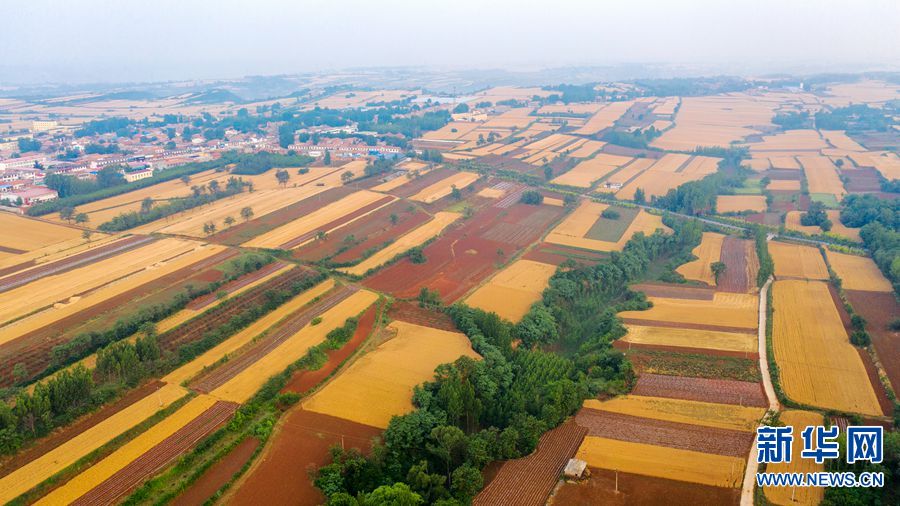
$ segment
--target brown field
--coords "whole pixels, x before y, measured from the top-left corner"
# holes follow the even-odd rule
[[[273,248],[278,248],[295,240],[317,232],[323,227],[336,220],[356,211],[374,205],[386,197],[382,194],[365,190],[361,190],[345,197],[338,201],[327,205],[309,214],[244,243],[244,247]],[[302,243],[293,245],[295,247],[302,245]],[[332,230],[324,230],[330,233]]]
[[[823,258],[819,250],[815,247],[771,241],[767,244],[775,265],[775,273],[776,277],[828,280],[829,275]]]
[[[556,266],[529,260],[519,259],[498,273],[468,297],[464,302],[470,306],[497,313],[501,317],[517,323],[528,311],[532,304],[540,300],[541,294],[549,280],[556,270]]]
[[[632,391],[632,395],[678,399],[765,408],[769,407],[761,384],[757,382],[741,381],[652,374],[644,372],[639,375],[637,383]]]
[[[756,291],[756,280],[759,268],[759,262],[754,244],[750,241],[732,236],[724,238],[720,259],[726,266],[726,271],[719,277],[717,289],[726,292],[746,293]]]
[[[768,487],[763,489],[766,499],[771,503],[784,506],[803,505],[818,505],[824,497],[824,490],[820,487]],[[773,464],[766,464],[766,471],[772,473],[808,473],[824,471],[824,464],[818,464],[812,459],[797,458],[803,449],[803,443],[802,438],[795,436],[792,445],[792,455],[794,456],[789,463]],[[781,413],[781,420],[785,426],[794,426],[794,434],[797,434],[810,425],[821,425],[825,422],[821,414],[805,411],[788,410]]]
[[[782,387],[789,398],[801,403],[836,410],[880,416],[882,412],[863,363],[848,339],[843,323],[825,282],[817,281],[788,280],[775,282],[773,289],[773,304],[775,312],[773,330],[774,356],[779,368]]]
[[[548,504],[555,506],[568,506],[572,505],[585,506],[591,505],[616,506],[636,505],[659,506],[722,506],[727,505],[738,506],[740,498],[740,490],[736,489],[703,485],[636,474],[589,467],[591,478],[578,482],[565,482],[555,493]]]
[[[757,338],[754,334],[703,330],[635,325],[627,324],[628,333],[622,340],[629,343],[648,345],[681,347],[686,348],[730,351],[746,353],[755,353],[757,346]]]
[[[576,458],[586,461],[589,466],[713,486],[736,488],[741,486],[746,458],[731,457],[645,444],[621,441],[599,437],[587,436],[576,454]]]
[[[548,234],[545,242],[595,251],[620,251],[635,233],[642,232],[648,235],[657,229],[670,230],[662,222],[661,217],[653,215],[641,210],[617,242],[603,241],[585,238],[585,236],[599,218],[601,214],[608,206],[604,204],[589,201],[585,201]]]
[[[802,166],[808,183],[808,190],[811,194],[818,193],[833,194],[839,202],[846,193],[842,182],[839,177],[837,168],[828,157],[820,156],[799,156],[797,158]]]
[[[654,322],[665,325],[680,326],[675,324],[692,324],[704,326],[710,330],[738,329],[751,330],[757,328],[758,322],[757,296],[748,294],[716,292],[713,301],[648,297],[654,307],[643,311],[626,311],[619,313],[620,317],[627,320],[631,319],[643,322]],[[693,328],[688,325],[684,328]]]
[[[259,446],[260,441],[254,437],[246,437],[225,456],[207,469],[201,477],[181,491],[178,496],[174,498],[170,504],[174,506],[201,506],[209,499],[223,486],[231,480],[251,459]]]
[[[186,395],[187,391],[178,385],[166,385],[158,390],[105,419],[38,458],[19,468],[0,479],[0,502],[6,503],[31,489],[66,467],[76,462],[119,435]]]
[[[621,102],[613,102],[607,105],[592,116],[588,120],[583,127],[573,132],[578,135],[593,135],[613,126],[615,122],[621,118],[633,104],[633,101],[625,101]]]
[[[710,286],[715,286],[715,280],[710,267],[711,264],[719,261],[721,254],[721,249],[725,236],[721,234],[708,232],[704,232],[701,243],[692,250],[692,254],[697,257],[697,259],[679,266],[676,271],[687,279],[702,282]]]
[[[630,290],[643,292],[648,296],[671,298],[678,298],[713,301],[716,290],[713,288],[693,285],[656,282],[630,284]]]
[[[0,252],[5,250],[9,253],[17,254],[16,250],[22,253],[40,249],[72,241],[83,242],[80,229],[72,228],[35,219],[0,211],[0,229],[5,232],[0,240]]]
[[[766,197],[761,195],[719,195],[716,200],[716,209],[718,213],[739,212],[748,211],[765,212],[767,208]]]
[[[423,189],[418,193],[409,197],[410,200],[419,201],[428,204],[450,195],[453,186],[461,190],[475,182],[480,177],[478,174],[469,172],[458,172],[430,186]]]
[[[829,263],[837,275],[841,278],[843,288],[850,290],[860,290],[882,292],[893,292],[893,287],[890,282],[886,279],[872,259],[865,257],[840,253],[829,250],[826,251]]]
[[[641,417],[716,428],[752,432],[766,410],[758,407],[745,407],[736,405],[667,398],[647,397],[635,395],[617,396],[607,401],[592,399],[585,400],[584,408],[599,410]]]
[[[443,230],[463,216],[458,213],[446,212],[437,212],[431,220],[398,238],[388,246],[356,265],[348,268],[339,269],[343,272],[354,275],[363,275],[370,270],[378,267],[410,249],[420,245],[443,232]]]
[[[303,402],[303,409],[310,411],[346,419],[367,425],[386,428],[392,416],[405,414],[413,409],[411,399],[413,387],[432,378],[436,365],[453,361],[462,355],[478,358],[464,334],[425,327],[400,321],[393,321],[388,328],[397,332],[396,336],[381,345],[375,350],[361,357],[327,385]]]
[[[895,391],[900,388],[900,332],[891,330],[889,325],[900,313],[900,305],[893,293],[845,290],[845,294],[855,310],[867,320],[872,341],[884,369],[886,375]]]
[[[619,168],[629,163],[633,159],[629,157],[600,153],[593,158],[583,161],[570,170],[552,180],[550,183],[585,188],[590,187],[593,183]]]

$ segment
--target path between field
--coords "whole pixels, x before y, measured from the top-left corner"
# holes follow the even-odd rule
[[[780,406],[772,383],[768,365],[766,339],[767,315],[767,293],[774,279],[770,277],[760,291],[759,296],[758,344],[759,364],[765,394],[769,404],[768,411],[779,412]],[[754,494],[756,482],[755,478],[758,467],[756,456],[758,452],[756,437],[754,441],[748,456],[740,501],[740,506],[752,506],[754,502]]]

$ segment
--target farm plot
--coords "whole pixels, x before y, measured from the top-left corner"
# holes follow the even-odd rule
[[[386,428],[391,418],[412,411],[412,391],[415,386],[432,378],[436,365],[451,362],[462,356],[478,358],[464,334],[435,329],[395,320],[388,328],[396,332],[396,336],[381,345],[375,350],[361,357],[337,377],[320,390],[303,402],[303,409],[376,427]]]
[[[446,212],[437,212],[431,220],[398,238],[386,247],[353,267],[339,269],[343,272],[353,275],[362,276],[371,270],[379,267],[399,255],[414,247],[422,245],[427,241],[440,234],[449,226],[463,216],[458,213]]]
[[[827,268],[819,250],[813,247],[770,241],[767,245],[775,265],[775,276],[779,278],[795,278],[824,280],[829,278]]]
[[[663,196],[670,190],[684,183],[701,179],[707,175],[716,172],[720,159],[711,157],[699,156],[690,157],[689,155],[668,153],[662,157],[646,170],[638,174],[633,178],[623,182],[624,186],[615,193],[618,199],[633,199],[635,193],[638,188],[642,189],[646,196]]]
[[[574,456],[585,436],[587,430],[571,420],[541,436],[535,452],[523,458],[503,462],[495,477],[475,498],[471,504],[478,506],[493,506],[511,504],[527,506],[540,506],[545,504],[568,460]]]
[[[609,174],[626,165],[633,160],[631,157],[612,155],[601,153],[592,158],[581,162],[573,168],[552,180],[551,183],[576,187],[585,188],[592,186],[594,182],[602,179]]]
[[[816,153],[822,149],[829,148],[828,144],[823,140],[818,131],[806,129],[797,129],[778,133],[774,135],[763,136],[762,142],[748,144],[751,153],[785,152],[790,152],[805,153],[803,152]]]
[[[827,142],[835,148],[850,151],[858,151],[862,152],[867,150],[865,148],[847,136],[845,131],[824,130],[820,130],[820,132]]]
[[[623,395],[604,401],[590,399],[586,400],[583,407],[585,408],[634,416],[736,431],[752,432],[765,412],[764,408],[688,400],[630,395]]]
[[[758,324],[757,299],[756,295],[733,293],[716,292],[712,301],[649,297],[654,306],[644,311],[625,311],[618,314],[629,323],[644,324],[648,322],[675,327],[714,330],[745,332],[756,329]]]
[[[534,206],[523,204],[514,204],[507,208],[500,208],[495,205],[483,208],[471,218],[463,221],[461,225],[448,230],[423,250],[426,262],[422,264],[414,264],[406,257],[368,278],[364,284],[378,290],[388,292],[397,297],[404,298],[416,297],[423,286],[438,291],[444,301],[450,303],[464,295],[473,287],[485,279],[507,259],[515,257],[520,251],[540,238],[541,234],[562,214],[563,210],[555,206]]]
[[[739,489],[710,486],[611,470],[589,467],[590,479],[578,482],[567,481],[556,491],[548,504],[554,506],[600,504],[607,505],[652,505],[664,497],[666,506],[738,506],[741,494]]]
[[[131,428],[176,401],[187,395],[187,391],[178,385],[165,385],[159,389],[75,436],[59,446],[10,473],[0,479],[0,502],[6,503],[36,486]]]
[[[721,195],[716,198],[716,210],[720,213],[738,213],[746,211],[765,212],[767,208],[766,197],[761,195]]]
[[[593,135],[613,126],[628,110],[634,103],[634,101],[624,101],[622,102],[613,102],[607,105],[588,119],[584,126],[574,132],[574,134],[581,135]]]
[[[569,155],[574,158],[587,158],[601,150],[607,143],[600,141],[588,140],[570,152]]]
[[[687,279],[702,282],[710,286],[716,285],[716,280],[709,265],[720,260],[722,246],[725,236],[721,234],[708,232],[704,232],[700,244],[692,250],[692,254],[697,257],[697,259],[679,266],[676,271]]]
[[[803,168],[807,181],[809,194],[824,194],[831,195],[839,202],[846,193],[842,182],[839,177],[837,168],[828,157],[822,156],[801,156],[797,158]]]
[[[280,372],[304,355],[309,348],[323,341],[328,332],[344,324],[347,318],[357,316],[378,299],[376,294],[360,289],[320,315],[321,323],[314,325],[308,324],[291,336],[284,340],[274,349],[259,358],[221,385],[210,392],[214,398],[241,403],[245,402],[253,396],[271,376]]]
[[[768,403],[760,383],[755,382],[662,375],[647,373],[641,373],[638,378],[637,383],[631,394],[641,396],[668,398],[766,408]]]
[[[745,458],[724,456],[652,445],[622,441],[599,437],[587,436],[576,454],[576,458],[586,461],[589,466],[675,480],[721,487],[738,488],[742,483]]]
[[[727,332],[708,330],[689,329],[673,327],[635,325],[630,324],[626,325],[628,332],[622,341],[628,343],[650,346],[686,348],[690,349],[728,351],[751,354],[757,352],[757,339],[755,335],[749,333]]]
[[[775,311],[773,329],[774,356],[779,368],[781,383],[786,395],[797,402],[829,409],[880,416],[882,411],[862,360],[848,340],[846,331],[825,282],[796,280],[775,281],[773,288],[773,304]]]
[[[244,243],[244,247],[271,248],[295,248],[314,238],[317,232],[322,231],[328,233],[379,208],[392,202],[394,198],[378,193],[365,190],[361,190],[323,207],[313,212]]]
[[[779,179],[771,179],[769,183],[766,187],[767,190],[774,191],[797,192],[801,191],[801,181],[797,180]]]
[[[843,288],[850,290],[856,290],[880,292],[893,292],[893,285],[886,279],[872,259],[865,257],[840,253],[825,249],[829,264],[842,281]]]
[[[4,212],[0,212],[0,230],[5,231],[0,241],[0,251],[15,255],[66,243],[82,241],[81,236],[81,230],[66,226]]]
[[[477,181],[480,176],[478,174],[469,172],[458,172],[431,185],[423,189],[416,194],[409,197],[410,200],[422,202],[428,204],[432,203],[451,194],[453,188],[462,189]]]
[[[495,312],[501,317],[517,323],[528,311],[531,305],[541,299],[541,294],[549,280],[556,270],[556,266],[528,260],[520,259],[510,265],[498,273],[485,284],[474,292],[465,300],[466,304],[491,312]]]
[[[713,301],[716,290],[714,288],[682,284],[672,284],[656,282],[650,283],[639,283],[630,285],[630,290],[643,292],[648,296],[658,297],[703,300]]]
[[[830,233],[844,237],[851,240],[861,241],[860,233],[860,229],[847,227],[840,222],[840,210],[827,210],[826,213],[832,223],[832,227]],[[787,229],[799,231],[813,235],[825,233],[819,226],[805,226],[801,224],[801,217],[803,213],[800,211],[789,211],[785,216],[785,225]]]
[[[818,505],[824,497],[824,489],[820,487],[765,487],[763,491],[767,500],[774,504],[787,506],[800,505]],[[773,473],[811,473],[824,471],[824,464],[816,464],[814,459],[797,458],[803,449],[803,443],[802,438],[796,436],[792,443],[792,455],[794,456],[789,463],[766,464],[766,472]],[[791,410],[781,412],[781,420],[785,426],[790,426],[794,428],[794,433],[797,434],[810,425],[824,425],[823,416],[814,412]]]
[[[895,391],[900,387],[900,332],[891,330],[889,325],[900,313],[900,307],[893,293],[850,290],[848,288],[845,292],[854,309],[867,320],[872,341],[887,376]]]
[[[746,293],[756,289],[756,280],[759,268],[759,263],[754,242],[732,236],[724,238],[720,259],[726,266],[725,271],[721,274],[717,284],[718,290],[726,292]]]
[[[674,120],[675,126],[665,132],[651,143],[652,146],[667,150],[692,151],[699,146],[713,147],[714,146],[727,147],[734,141],[742,140],[746,137],[760,133],[759,127],[769,126],[774,115],[774,105],[760,101],[745,94],[729,94],[704,97],[683,97]]]
[[[617,241],[604,241],[587,238],[587,235],[601,217],[602,212],[610,206],[604,204],[588,201],[584,201],[581,205],[547,235],[545,242],[595,251],[620,251],[624,245],[635,233],[640,232],[650,234],[658,228],[668,230],[662,223],[661,218],[641,210],[622,235]]]

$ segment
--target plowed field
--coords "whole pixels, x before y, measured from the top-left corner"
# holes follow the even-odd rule
[[[719,379],[712,379],[681,376],[670,376],[647,373],[641,373],[638,378],[637,384],[632,391],[632,395],[678,399],[753,407],[767,407],[768,405],[760,383]]]

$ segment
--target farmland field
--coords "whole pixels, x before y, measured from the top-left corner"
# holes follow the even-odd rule
[[[605,204],[585,201],[547,235],[545,242],[595,251],[620,251],[624,245],[635,233],[642,232],[649,235],[657,229],[669,230],[662,223],[661,218],[641,210],[622,235],[617,241],[604,241],[587,238],[587,235],[601,217],[601,213],[609,207]]]
[[[757,299],[755,295],[717,292],[712,301],[649,297],[654,307],[643,311],[625,311],[618,314],[627,321],[640,322],[654,322],[665,325],[687,328],[705,328],[709,330],[748,331],[757,328]]]
[[[765,409],[757,407],[747,407],[727,404],[667,398],[647,397],[636,395],[624,395],[605,401],[590,399],[585,401],[584,408],[681,423],[739,431],[753,431],[757,423],[765,413]]]
[[[555,266],[529,260],[522,259],[514,262],[491,278],[486,284],[479,288],[465,300],[465,304],[495,313],[504,318],[513,322],[518,322],[528,311],[531,305],[539,300],[542,292],[550,278],[556,270]]]
[[[710,267],[711,264],[720,260],[722,245],[725,236],[716,233],[704,232],[701,243],[691,252],[697,259],[679,266],[676,271],[687,279],[702,282],[710,286],[714,286],[716,282]]]
[[[588,188],[595,182],[603,178],[612,172],[632,161],[632,158],[623,156],[611,155],[601,153],[591,159],[583,161],[570,170],[552,180],[550,183],[583,188]]]
[[[0,240],[0,251],[15,254],[25,253],[55,245],[59,247],[63,244],[74,242],[82,242],[80,229],[75,228],[24,217],[0,211],[0,229],[5,232]]]
[[[798,505],[817,505],[823,500],[824,490],[820,487],[764,487],[765,498],[773,504],[788,506]],[[815,459],[796,458],[803,449],[802,438],[795,437],[792,443],[792,453],[795,457],[788,463],[771,463],[766,465],[766,472],[775,473],[805,473],[820,472],[824,470],[824,464],[816,464]],[[785,426],[793,426],[795,435],[809,425],[822,425],[824,421],[821,414],[805,411],[789,410],[781,413],[781,420]]]
[[[779,278],[795,278],[824,280],[829,278],[827,267],[818,249],[813,247],[772,241],[767,245],[775,265],[775,275]]]
[[[661,375],[649,373],[641,373],[638,378],[637,383],[632,391],[633,395],[668,398],[758,407],[764,408],[768,406],[761,384],[756,382],[701,378],[682,376]]]
[[[884,276],[872,258],[835,252],[826,248],[826,253],[830,266],[841,280],[843,288],[850,290],[856,290],[880,292],[893,292],[893,286]]]
[[[729,351],[748,353],[755,353],[757,347],[756,336],[748,333],[725,332],[719,331],[691,329],[672,327],[635,325],[627,324],[628,332],[622,341],[629,343],[666,347],[670,346],[688,348]]]
[[[720,195],[716,201],[716,210],[720,213],[751,211],[764,212],[767,208],[766,197],[759,195]]]
[[[774,356],[779,368],[781,383],[786,395],[797,402],[829,409],[880,416],[882,412],[862,361],[849,341],[843,324],[825,282],[817,281],[789,280],[775,282],[773,286],[773,298],[774,314],[773,337]]]
[[[451,194],[453,186],[460,190],[472,184],[479,178],[478,174],[467,172],[458,172],[435,183],[410,196],[409,200],[418,201],[428,204],[436,201]]]
[[[739,505],[740,489],[704,485],[594,467],[587,467],[591,474],[590,478],[579,482],[567,481],[556,491],[549,504],[555,506],[600,504],[623,506],[631,504],[658,504],[660,498],[664,498],[666,506],[708,506]]]

